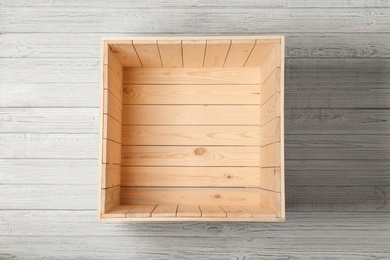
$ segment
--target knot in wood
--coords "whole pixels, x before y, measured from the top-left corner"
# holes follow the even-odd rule
[[[205,154],[206,150],[207,149],[201,148],[196,148],[194,152],[196,154],[194,155],[200,156],[204,154]]]

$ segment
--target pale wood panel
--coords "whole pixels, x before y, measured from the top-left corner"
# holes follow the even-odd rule
[[[200,209],[198,205],[184,205],[180,204],[179,206],[178,204],[177,215],[179,217],[202,217]]]
[[[105,163],[112,164],[121,164],[121,152],[122,148],[120,143],[117,143],[113,141],[107,139],[103,139],[103,155],[102,160],[105,165]]]
[[[276,117],[264,125],[260,127],[260,145],[263,146],[276,142],[280,141],[281,140],[280,123],[280,118]]]
[[[252,105],[245,106],[223,105],[210,105],[208,106],[192,105],[123,105],[123,124],[137,124],[170,125],[258,125],[260,120],[260,114],[258,106]]]
[[[260,148],[261,167],[277,167],[281,165],[281,146],[280,142],[276,142]]]
[[[261,207],[265,208],[267,210],[272,212],[278,216],[279,217],[284,217],[284,212],[281,212],[282,208],[281,201],[281,193],[262,189],[259,189],[260,203]]]
[[[288,0],[288,6],[291,7],[313,7],[317,8],[330,7],[334,8],[341,7],[390,7],[390,3],[386,1],[378,0],[355,1],[353,0],[344,0],[340,1],[338,0],[324,1],[308,0],[310,1],[304,0],[293,0],[295,1]]]
[[[178,208],[178,205],[168,204],[159,204],[154,210],[152,213],[151,217],[176,217],[176,213]]]
[[[143,67],[147,68],[150,67],[155,68],[162,67],[162,64],[157,44],[157,41],[150,40],[148,41],[135,40],[134,39],[133,44]]]
[[[140,126],[136,125],[132,126],[125,125],[122,129],[122,144],[125,145],[260,145],[259,130],[259,126],[200,126],[196,125],[192,126]],[[268,130],[264,135],[267,140],[271,140],[268,137]],[[274,130],[276,128],[272,127],[270,131]]]
[[[120,186],[115,186],[106,189],[102,189],[101,192],[102,193],[101,210],[100,214],[104,214],[110,211],[116,207],[120,204],[120,193],[121,189]]]
[[[258,41],[254,46],[248,58],[245,63],[245,67],[260,67],[264,62],[266,58],[272,51],[276,44],[272,43],[263,43],[262,41]]]
[[[254,47],[256,40],[233,40],[232,39],[230,48],[225,62],[224,67],[243,67],[245,64],[251,52]]]
[[[135,205],[131,210],[126,213],[126,217],[129,218],[150,218],[153,211],[156,207],[158,205]]]
[[[122,165],[129,166],[260,166],[259,155],[259,147],[221,147],[205,146],[201,147],[191,146],[122,146]]]
[[[101,165],[101,169],[102,173],[101,176],[102,180],[101,182],[102,188],[107,188],[119,185],[121,184],[121,165],[117,164],[107,163],[109,164],[105,163]]]
[[[160,54],[163,67],[168,68],[179,68],[183,67],[183,63],[182,46],[181,41],[168,41],[158,40],[158,46]]]
[[[228,218],[248,218],[252,217],[251,213],[246,210],[242,207],[237,205],[221,205],[221,207],[226,213]]]
[[[102,214],[101,217],[104,218],[108,217],[111,218],[125,218],[127,213],[133,208],[136,206],[134,205],[118,205],[110,210],[107,214]]]
[[[268,180],[268,175],[264,174],[260,176],[260,169],[257,167],[122,167],[121,184],[123,186],[171,186],[192,187],[196,186],[215,187],[259,187],[263,181],[264,183]]]
[[[222,218],[226,217],[226,212],[218,205],[199,205],[199,207],[201,211],[202,217],[209,218]]]
[[[183,61],[183,67],[188,68],[199,68],[203,66],[206,45],[206,41],[204,40],[184,40],[182,41]]]
[[[103,138],[106,138],[110,140],[114,141],[118,143],[122,143],[122,125],[117,120],[110,116],[106,114],[103,115],[104,119],[103,119],[105,123],[103,126]]]
[[[106,114],[107,114],[119,122],[122,122],[122,105],[120,101],[109,91],[108,90],[104,90],[103,97],[103,113]]]
[[[123,67],[118,59],[116,55],[110,46],[108,46],[107,54],[107,58],[108,59],[104,58],[103,63],[108,66],[116,77],[121,81],[122,81],[123,77]],[[111,88],[111,82],[110,83],[109,88]],[[110,80],[109,78],[109,81],[112,81]]]
[[[204,60],[203,67],[209,68],[210,67],[223,67],[231,44],[231,40],[207,40]]]
[[[260,104],[262,105],[274,95],[275,93],[280,92],[281,87],[280,82],[281,84],[281,79],[280,68],[276,68],[272,73],[265,81],[261,86],[260,89],[261,94],[260,97]]]
[[[278,93],[276,93],[261,106],[260,111],[260,124],[262,127],[266,124],[272,120],[277,117],[281,117],[281,95]]]
[[[140,61],[137,53],[132,43],[132,41],[130,41],[125,44],[109,44],[112,49],[113,50],[122,66],[123,67],[127,67],[138,68],[142,67],[142,65]]]
[[[259,189],[247,188],[248,189],[230,188],[179,188],[122,188],[121,195],[121,204],[171,204],[198,205],[202,204],[213,205],[225,204],[236,205],[256,205],[260,203],[259,193]]]
[[[276,212],[264,208],[260,206],[242,206],[246,211],[250,212],[253,218],[277,218],[277,216]]]
[[[259,104],[261,98],[259,85],[125,85],[123,92],[123,104]]]
[[[259,69],[255,68],[180,68],[155,68],[133,69],[125,68],[124,73],[123,84],[126,85],[134,84],[138,85],[143,84],[177,84],[181,85],[196,84],[203,84],[207,85],[216,84],[241,84],[245,85],[258,84],[260,83],[260,76]]]
[[[280,192],[281,190],[281,171],[279,167],[275,168],[261,168],[259,177],[260,181],[259,180],[260,184],[259,186],[262,190],[263,189],[276,192]]]
[[[284,49],[281,49],[281,44],[275,44],[275,46],[271,49],[270,53],[266,56],[261,66],[262,84],[263,84],[265,80],[269,78],[273,71],[277,68],[281,68],[282,81],[280,82],[284,82],[284,70],[282,66],[282,63],[284,66]],[[280,60],[283,58],[283,61]]]

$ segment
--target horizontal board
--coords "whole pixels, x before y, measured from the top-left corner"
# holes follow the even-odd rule
[[[341,7],[390,7],[390,3],[386,1],[378,0],[367,0],[363,1],[345,0],[320,1],[312,0],[306,1],[308,0],[288,0],[288,6],[296,8],[297,7],[313,7],[317,8],[330,7],[336,8]]]
[[[64,27],[64,20],[58,17],[66,17],[70,10],[74,10],[74,7],[65,6],[61,7],[47,6],[36,8],[31,13],[31,7],[11,7],[3,8],[0,13],[1,32],[12,32],[96,32],[108,34],[113,33],[126,33],[130,31],[134,34],[165,33],[173,34],[186,32],[188,34],[204,33],[206,27],[208,34],[235,33],[243,33],[250,34],[259,32],[258,24],[261,24],[262,33],[313,32],[382,32],[388,32],[388,25],[389,15],[380,9],[372,8],[350,8],[346,9],[328,8],[322,8],[320,13],[317,8],[296,8],[292,9],[284,8],[248,8],[229,8],[221,12],[220,8],[200,9],[191,7],[178,9],[174,8],[162,8],[132,9],[132,15],[128,15],[128,8],[119,8],[115,4],[102,8],[93,8],[87,7],[79,8],[72,19],[72,23]],[[102,23],[98,23],[90,17],[104,17],[108,13],[116,13],[109,17]],[[294,26],[291,26],[291,21],[294,21]]]
[[[216,188],[179,188],[122,188],[121,193],[121,204],[161,204],[159,203],[197,205],[201,204],[218,205],[222,204],[239,205],[255,205],[260,203],[258,189],[250,188],[243,189],[235,188],[222,188],[218,189]]]
[[[200,126],[196,125],[192,126],[138,126],[136,125],[132,126],[124,125],[122,128],[122,144],[125,145],[260,145],[259,126]]]
[[[201,217],[201,213],[200,209],[198,205],[185,205],[181,204],[183,205],[178,205],[177,213],[177,217],[199,217],[197,218]]]
[[[311,160],[315,159],[338,160],[390,160],[390,135],[324,135],[289,135],[285,137],[286,149],[286,159],[298,159]]]
[[[301,186],[320,185],[329,186],[355,186],[378,185],[390,185],[390,160],[286,160],[285,164],[286,170],[286,182],[288,185]]]
[[[136,85],[149,84],[153,85],[157,84],[164,85],[176,84],[180,85],[199,84],[207,85],[234,84],[247,85],[260,83],[260,72],[259,68],[148,68],[136,69],[124,68],[123,73],[123,85]]]
[[[162,85],[125,85],[123,92],[123,104],[259,104],[260,98],[260,89],[259,85]]]
[[[260,169],[257,167],[122,167],[121,184],[123,186],[172,186],[193,187],[197,186],[214,187],[259,187],[260,183]]]
[[[258,125],[260,120],[259,106],[253,105],[243,106],[227,105],[123,105],[123,116],[122,120],[124,125],[139,124],[164,125]]]
[[[195,146],[122,146],[122,165],[127,166],[260,166],[259,153],[259,147],[231,147],[203,146],[199,147]]]
[[[99,121],[97,108],[0,108],[0,132],[5,133],[96,133],[98,128]]]

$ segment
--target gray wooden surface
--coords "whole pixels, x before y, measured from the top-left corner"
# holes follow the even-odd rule
[[[300,259],[304,258],[355,259],[390,259],[390,0],[385,0],[307,0],[247,0],[237,1],[181,0],[91,1],[64,0],[12,1],[0,0],[0,259]],[[99,38],[103,36],[132,35],[217,35],[237,35],[280,34],[286,36],[286,111],[286,181],[287,219],[286,223],[120,223],[96,223],[99,76]]]

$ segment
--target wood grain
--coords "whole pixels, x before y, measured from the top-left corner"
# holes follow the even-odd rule
[[[127,166],[260,166],[259,155],[259,147],[231,147],[209,146],[122,146],[122,165]]]
[[[152,67],[162,67],[162,62],[160,56],[159,50],[157,45],[157,41],[143,41],[133,40],[133,45],[140,60],[143,67],[147,68]]]
[[[176,217],[176,213],[178,208],[178,205],[170,204],[159,204],[153,211],[151,216],[154,217]]]
[[[179,68],[183,67],[182,45],[181,41],[165,41],[159,40],[158,43],[159,52],[160,54],[163,67],[170,68]]]
[[[212,67],[223,67],[225,63],[226,58],[230,48],[231,42],[230,40],[207,40],[206,43],[206,47],[204,60],[203,67],[209,68]]]
[[[202,215],[200,209],[198,205],[189,205],[179,204],[177,210],[177,216],[180,217],[201,217]]]

